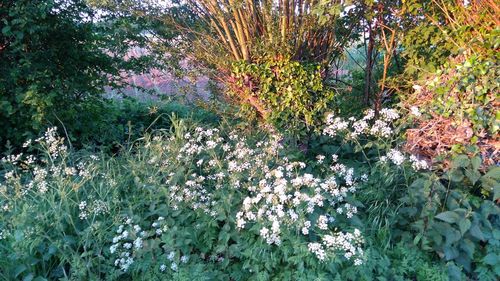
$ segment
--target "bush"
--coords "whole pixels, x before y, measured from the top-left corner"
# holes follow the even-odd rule
[[[190,118],[204,124],[215,124],[221,119],[209,110],[198,107],[170,98],[163,101],[140,101],[127,97],[120,99],[93,99],[89,102],[78,104],[64,112],[60,117],[60,121],[53,125],[63,125],[73,146],[77,148],[93,148],[107,152],[116,152],[134,140],[143,136],[145,133],[160,129],[169,130],[171,126],[171,119],[172,115],[182,118]]]
[[[320,66],[312,63],[302,63],[285,59],[272,59],[259,63],[248,63],[244,62],[234,63],[233,72],[236,86],[231,90],[234,97],[244,96],[248,98],[242,102],[250,105],[248,109],[253,110],[257,109],[257,114],[280,131],[296,137],[302,138],[320,124],[326,110],[332,103],[334,96],[333,90],[324,85]]]

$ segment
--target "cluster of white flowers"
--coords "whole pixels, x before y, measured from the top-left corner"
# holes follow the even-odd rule
[[[48,173],[48,171],[38,166],[37,165],[34,169],[33,174],[34,176],[32,181],[28,183],[27,187],[29,188],[27,189],[31,189],[31,187],[36,186],[36,187],[41,194],[45,193],[48,189],[47,181],[46,180]]]
[[[7,165],[7,169],[4,177],[8,184],[5,192],[12,192],[18,195],[24,196],[31,191],[43,194],[49,191],[50,186],[48,183],[55,178],[66,179],[64,178],[81,177],[82,179],[87,179],[91,177],[91,173],[86,164],[80,163],[75,167],[68,166],[68,164],[65,160],[67,153],[67,148],[64,142],[64,138],[57,136],[57,129],[54,127],[48,129],[43,136],[33,141],[29,140],[22,146],[26,148],[32,145],[37,145],[45,154],[39,159],[33,155],[25,155],[21,153],[16,155],[10,155],[1,159],[2,163]]]
[[[52,127],[47,129],[47,130],[43,136],[35,140],[38,143],[48,150],[48,152],[52,158],[56,158],[62,155],[64,156],[65,155],[67,151],[67,147],[64,143],[64,138],[58,136],[57,131],[57,127]]]
[[[9,203],[5,203],[3,204],[5,205],[1,206],[0,211],[6,212],[11,210],[11,205]],[[6,186],[0,185],[0,193],[5,193],[4,187]]]
[[[338,254],[342,254],[345,259],[349,260],[354,258],[354,265],[361,265],[363,262],[363,258],[364,252],[362,248],[364,241],[359,230],[355,229],[353,233],[349,233],[339,232],[332,235],[324,235],[321,242],[312,242],[308,244],[308,248],[310,252],[314,254],[320,261],[324,261],[327,257],[327,253],[331,252]]]
[[[168,254],[167,259],[170,263],[170,269],[173,271],[177,271],[178,269],[178,264],[176,261],[176,253],[173,251],[172,251]],[[183,257],[182,255],[178,261],[178,262],[186,264],[189,260],[189,256],[183,255]],[[167,268],[167,265],[163,263],[159,266],[160,272],[165,272]]]
[[[344,133],[350,139],[355,139],[360,136],[375,136],[384,138],[388,138],[393,134],[392,123],[400,117],[400,114],[394,109],[383,108],[379,113],[379,118],[375,120],[375,113],[372,109],[366,112],[365,116],[358,120],[352,117],[345,120],[339,117],[334,117],[334,114],[329,114],[326,119],[326,126],[323,131],[323,135],[335,136],[340,132]],[[398,166],[402,165],[405,161],[409,160],[413,169],[417,170],[428,169],[429,167],[428,163],[424,160],[420,160],[415,155],[406,156],[400,151],[393,148],[388,151],[386,155],[380,157],[380,161],[384,163],[389,161]],[[417,117],[421,115],[417,107],[411,107],[411,113]],[[368,180],[364,176],[363,181]]]
[[[318,155],[316,156],[317,162],[318,164],[322,164],[325,158],[325,156],[323,155]]]
[[[326,253],[321,243],[313,242],[308,244],[308,248],[311,253],[315,254],[317,258],[321,261],[324,261],[326,257]]]
[[[82,221],[86,219],[90,216],[96,216],[108,213],[109,212],[109,208],[107,203],[101,200],[95,200],[91,202],[89,206],[86,201],[81,201],[79,204],[79,212],[80,210],[79,217]]]
[[[141,249],[143,244],[143,239],[147,237],[147,232],[143,231],[139,225],[134,225],[132,219],[126,219],[124,224],[120,225],[116,232],[117,234],[113,239],[113,243],[109,249],[111,254],[118,256],[115,260],[114,265],[118,267],[123,271],[127,271],[132,264],[134,263],[135,251]]]
[[[243,137],[234,132],[229,133],[227,137],[221,135],[218,129],[197,128],[193,131],[184,134],[179,149],[166,152],[170,155],[175,155],[174,159],[168,160],[195,167],[189,174],[170,173],[166,181],[172,206],[175,210],[181,204],[186,207],[201,211],[212,216],[218,215],[213,209],[219,204],[216,191],[222,188],[235,188],[248,195],[243,198],[241,209],[236,213],[236,225],[243,232],[249,224],[258,224],[260,228],[259,234],[269,245],[281,245],[283,232],[295,227],[306,236],[311,234],[315,236],[329,234],[337,235],[331,230],[338,226],[335,218],[339,215],[348,219],[358,212],[356,206],[346,202],[347,197],[357,189],[357,180],[354,175],[354,170],[336,162],[338,155],[332,155],[328,158],[324,155],[317,155],[317,164],[331,165],[329,171],[334,174],[326,178],[318,177],[305,172],[306,163],[290,161],[285,157],[277,157],[282,148],[279,136],[272,136],[269,140],[260,141],[252,145]],[[395,116],[389,110],[384,115],[388,121]],[[337,124],[336,130],[346,129],[347,123]],[[313,245],[310,251],[314,253],[317,249]],[[327,251],[324,251],[323,258],[327,258]],[[156,162],[164,163],[165,161],[155,159]],[[318,212],[320,217],[312,219]]]
[[[361,135],[371,135],[386,138],[391,136],[393,132],[391,126],[392,122],[400,117],[397,111],[393,109],[384,108],[378,113],[380,114],[379,119],[375,120],[375,112],[372,110],[368,110],[365,115],[365,116],[358,120],[352,117],[346,120],[340,117],[336,117],[332,114],[328,114],[326,118],[326,126],[323,130],[323,134],[333,137],[342,132],[347,133],[347,136],[354,139]]]
[[[123,271],[127,271],[134,261],[138,254],[143,248],[145,243],[152,244],[151,240],[158,239],[163,234],[168,231],[168,227],[164,217],[160,216],[152,223],[150,227],[142,227],[138,224],[135,224],[131,218],[126,218],[123,224],[119,225],[115,235],[112,240],[112,244],[108,249],[115,259],[114,263],[116,267]],[[175,251],[169,251],[167,258],[171,263],[170,268],[176,272],[178,264],[174,261],[175,255]],[[188,263],[189,257],[187,256],[180,256],[180,263]],[[166,265],[163,262],[159,267],[161,273],[167,269]]]
[[[428,169],[429,167],[427,161],[419,159],[414,155],[410,155],[410,158],[409,158],[412,165],[412,168],[416,170]]]
[[[79,213],[79,218],[83,220],[87,218],[88,217],[88,213],[86,212],[87,202],[85,201],[81,201],[79,205],[80,215]]]
[[[410,113],[414,116],[416,117],[420,117],[422,114],[419,109],[418,107],[414,106],[413,105],[410,109]]]
[[[204,185],[206,178],[203,176],[198,176],[195,172],[194,174],[189,175],[184,187],[178,185],[174,185],[170,186],[170,198],[174,203],[174,208],[177,208],[177,203],[189,204],[194,210],[199,209],[203,210],[206,214],[216,215],[211,211],[211,207],[216,203],[211,200],[211,195]],[[167,179],[167,183],[171,182]]]
[[[429,167],[427,161],[419,159],[414,155],[410,155],[408,159],[402,152],[401,152],[395,149],[390,149],[386,156],[382,156],[380,157],[380,161],[385,164],[389,160],[394,164],[398,166],[402,165],[405,161],[409,160],[413,169],[418,171],[419,170],[428,169]]]
[[[327,125],[323,132],[327,135],[332,136],[336,135],[338,131],[343,131],[347,129],[349,125],[349,122],[339,117],[336,117],[332,114],[328,114],[326,119]]]
[[[257,223],[261,224],[260,235],[269,244],[281,245],[282,241],[281,233],[286,229],[297,228],[303,235],[307,236],[312,232],[316,235],[323,235],[330,232],[330,226],[335,220],[335,215],[345,215],[348,219],[357,213],[357,208],[351,204],[345,202],[348,194],[356,191],[356,181],[353,175],[353,170],[339,163],[333,163],[330,168],[336,175],[326,179],[322,179],[301,171],[305,168],[305,164],[301,163],[284,161],[284,165],[265,169],[269,172],[255,185],[247,185],[248,195],[243,201],[242,209],[237,213],[237,228],[244,229],[248,223]],[[321,260],[327,259],[327,252],[312,242],[309,246],[310,251]],[[314,224],[308,218],[312,213],[321,213]],[[323,213],[326,209],[336,210],[333,214]],[[331,158],[336,160],[336,156]]]
[[[182,164],[193,163],[197,168],[199,172],[187,174],[182,184],[178,183],[178,175],[172,172],[166,182],[169,186],[169,195],[174,209],[178,209],[179,203],[194,209],[198,209],[212,216],[218,215],[213,209],[217,202],[212,195],[214,190],[229,186],[239,188],[245,183],[253,180],[252,175],[247,179],[241,178],[241,174],[246,173],[250,175],[254,174],[268,168],[266,164],[268,159],[274,156],[281,147],[278,136],[273,137],[270,141],[261,141],[256,143],[254,147],[250,147],[245,138],[232,131],[228,137],[222,137],[218,129],[207,129],[199,127],[192,132],[184,133],[182,147],[176,151],[168,151],[172,155],[176,155],[175,160]]]
[[[170,262],[170,269],[173,271],[177,271],[178,269],[178,263],[181,263],[186,264],[189,260],[189,256],[185,255],[180,256],[180,259],[176,259],[176,252],[172,251],[168,253],[167,258],[168,262]],[[167,266],[164,262],[163,264],[161,264],[159,269],[160,269],[161,272],[165,272],[167,268]]]
[[[364,253],[362,247],[364,240],[359,229],[354,229],[353,233],[343,232],[338,232],[333,235],[325,235],[321,238],[323,243],[321,246],[321,250],[324,245],[324,249],[330,250],[337,253],[342,253],[345,258],[349,260],[354,257],[356,258],[355,263],[357,265],[361,264],[362,262],[361,258]]]
[[[9,163],[13,165],[17,165],[20,160],[22,159],[23,153],[19,153],[21,154],[13,155],[9,155],[2,158],[1,161],[3,163]]]
[[[390,149],[386,156],[388,159],[392,161],[395,165],[399,166],[405,161],[405,157],[402,152],[399,151],[395,149]]]

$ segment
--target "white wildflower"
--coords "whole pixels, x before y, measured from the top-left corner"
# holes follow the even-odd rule
[[[159,269],[160,269],[161,272],[164,272],[166,269],[166,265],[165,264],[161,264]]]

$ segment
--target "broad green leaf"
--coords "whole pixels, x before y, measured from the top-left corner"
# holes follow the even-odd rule
[[[16,278],[22,273],[27,270],[27,268],[24,264],[20,264],[16,266],[13,272],[14,273],[14,277],[16,277]]]
[[[447,212],[443,212],[437,215],[436,214],[436,218],[449,223],[454,223],[459,221],[460,220],[460,216],[456,213],[452,211],[445,211]]]
[[[460,232],[457,230],[451,227],[446,231],[445,235],[446,239],[446,245],[450,245],[460,240],[461,236]]]
[[[481,162],[481,158],[478,156],[476,156],[470,159],[471,163],[472,166],[474,170],[478,170],[480,168]]]
[[[463,235],[471,226],[471,221],[468,219],[462,219],[458,221],[458,225],[461,233]]]
[[[500,167],[496,166],[491,167],[493,168],[488,169],[490,170],[484,175],[486,176],[494,179],[498,181],[500,180]]]
[[[448,174],[450,180],[454,182],[458,182],[458,183],[463,181],[464,177],[464,175],[462,171],[458,169],[452,169]]]
[[[480,172],[476,170],[466,169],[465,172],[466,177],[470,180],[473,185],[481,178],[481,176]]]
[[[453,159],[452,162],[452,166],[455,168],[462,168],[467,167],[470,163],[469,157],[466,155],[459,155]]]
[[[459,250],[452,246],[446,246],[444,247],[444,251],[445,259],[447,260],[451,260],[457,258],[459,255]]]
[[[470,228],[470,234],[474,237],[480,240],[485,240],[484,235],[479,226],[476,224]]]
[[[483,262],[490,265],[495,265],[499,263],[500,263],[500,259],[498,255],[493,253],[491,253],[484,257]]]
[[[473,258],[473,256],[475,249],[475,244],[469,239],[463,239],[460,244],[460,248],[467,254],[469,258]]]

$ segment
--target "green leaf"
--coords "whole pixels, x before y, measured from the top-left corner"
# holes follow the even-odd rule
[[[484,175],[486,176],[494,179],[498,181],[500,180],[500,167],[496,166],[494,166]]]
[[[461,236],[460,232],[457,230],[451,227],[446,231],[445,235],[446,239],[446,245],[450,245],[460,240]]]
[[[462,280],[462,273],[461,269],[452,262],[449,262],[447,265],[448,274],[449,280]]]
[[[462,171],[458,169],[452,169],[448,174],[450,180],[454,182],[462,182],[464,178],[464,175]]]
[[[496,201],[499,199],[500,199],[500,184],[498,184],[494,186],[493,189],[494,196],[493,200]]]
[[[446,246],[445,248],[444,246],[444,251],[445,259],[447,260],[451,260],[457,258],[459,255],[459,250],[452,246]]]
[[[475,249],[475,245],[471,240],[467,239],[463,239],[460,244],[460,248],[466,253],[468,257],[472,259]]]
[[[459,221],[460,220],[460,216],[456,213],[452,211],[445,211],[447,212],[443,212],[437,215],[436,214],[436,218],[449,223],[454,223]]]
[[[4,35],[8,35],[9,31],[10,33],[11,27],[7,25],[7,27],[6,25],[3,29],[2,27],[2,32]]]
[[[457,168],[462,168],[467,167],[470,163],[469,157],[466,155],[459,155],[453,159],[452,163],[452,167]]]
[[[476,156],[470,159],[471,160],[471,164],[474,170],[478,170],[480,168],[481,162],[481,158],[478,156]]]
[[[474,237],[482,241],[483,240],[485,240],[484,235],[479,226],[476,224],[470,228],[470,234]]]
[[[471,226],[471,221],[468,219],[462,219],[458,221],[458,225],[460,230],[460,233],[463,235]]]
[[[27,270],[27,267],[25,265],[21,264],[17,266],[16,265],[16,269],[15,267],[13,274],[14,272],[14,277],[16,277],[16,278],[22,273]]]
[[[466,169],[465,172],[465,174],[469,180],[470,180],[472,184],[475,184],[481,177],[481,175],[479,171],[475,170]]]
[[[495,265],[499,263],[500,263],[500,261],[499,256],[493,253],[491,253],[484,257],[483,262],[489,265]]]

